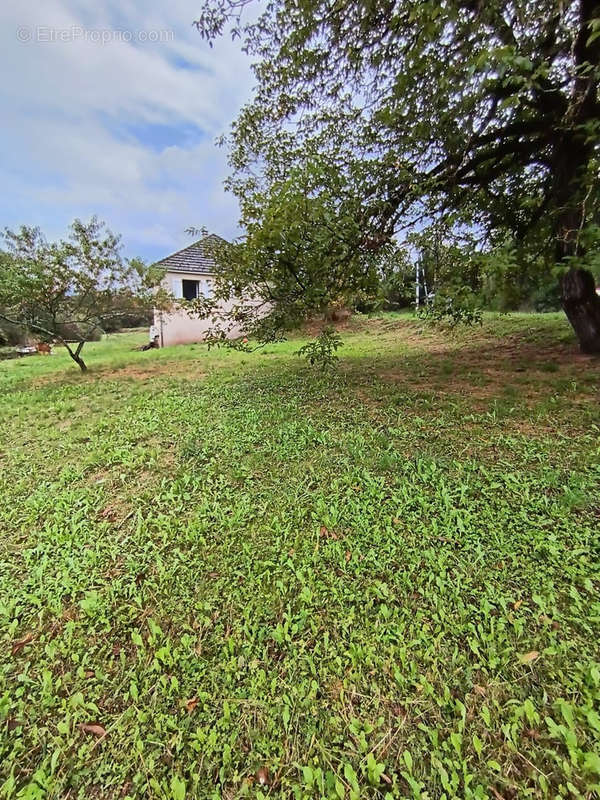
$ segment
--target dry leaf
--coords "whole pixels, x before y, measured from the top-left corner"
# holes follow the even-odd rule
[[[267,767],[262,767],[257,770],[256,775],[256,780],[258,784],[264,786],[268,786],[270,782],[270,776],[269,771]]]
[[[525,664],[530,663],[534,661],[539,657],[540,653],[537,651],[530,651],[529,653],[523,654],[519,656],[521,662]]]
[[[539,622],[546,624],[551,625],[553,630],[558,630],[560,627],[559,623],[551,618],[546,614],[542,614],[539,618]]]
[[[525,731],[525,736],[533,740],[538,740],[541,736],[541,734],[536,729],[530,728]]]
[[[100,738],[106,736],[106,729],[99,724],[93,724],[83,723],[79,726],[82,732],[93,735]]]
[[[21,639],[14,642],[11,649],[11,655],[14,656],[18,654],[25,646],[33,641],[33,634],[30,632]]]
[[[84,672],[85,678],[89,679],[95,677],[95,671],[93,670],[88,670]]]
[[[192,698],[185,701],[185,706],[188,712],[192,713],[198,704],[198,701],[199,703],[197,696]]]
[[[352,556],[351,552],[348,549],[345,554],[345,558],[346,562],[349,562]]]
[[[480,685],[475,685],[474,687],[474,691],[481,696],[484,697],[486,696],[486,692],[485,687],[484,687]]]
[[[523,602],[523,600],[521,599],[519,600],[514,602],[512,606],[515,611],[519,609]]]
[[[114,506],[108,504],[100,513],[101,517],[109,521],[114,522],[118,519],[118,513]]]

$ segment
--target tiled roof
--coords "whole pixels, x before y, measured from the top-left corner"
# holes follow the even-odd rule
[[[169,272],[185,272],[203,274],[210,274],[215,272],[215,263],[210,253],[210,248],[205,246],[225,240],[214,234],[209,234],[185,248],[172,254],[158,262],[156,265]]]

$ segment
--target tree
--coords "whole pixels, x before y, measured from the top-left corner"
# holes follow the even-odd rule
[[[18,232],[6,230],[4,237],[6,248],[0,259],[0,318],[11,324],[20,326],[48,341],[56,340],[64,345],[71,357],[84,372],[87,368],[81,355],[84,345],[107,321],[119,318],[143,306],[150,308],[157,303],[166,303],[167,299],[153,289],[162,277],[158,271],[146,268],[141,261],[122,259],[120,239],[95,218],[86,224],[76,219],[71,226],[69,239],[49,243],[38,228],[22,226]]]
[[[392,258],[396,248],[389,242],[384,245],[376,239],[370,248],[365,238],[367,229],[360,222],[361,203],[355,193],[347,193],[345,182],[331,169],[326,189],[314,190],[313,177],[320,178],[328,168],[326,164],[316,163],[301,169],[292,169],[287,177],[273,183],[265,194],[255,192],[244,199],[246,235],[243,240],[232,244],[219,240],[206,244],[217,265],[213,295],[187,303],[189,310],[213,321],[208,337],[211,342],[224,342],[234,328],[263,342],[279,340],[285,331],[300,324],[312,313],[325,313],[333,306],[345,306],[358,296],[376,296],[388,261]],[[232,307],[228,314],[222,312],[223,306]]]
[[[562,266],[562,303],[584,351],[600,353],[600,305],[585,258],[598,251],[598,237],[593,235],[600,211],[599,174],[600,109],[600,2],[596,0],[372,0],[340,0],[334,4],[326,0],[273,0],[259,18],[244,24],[242,14],[250,0],[206,0],[195,25],[209,41],[230,28],[254,57],[258,87],[252,101],[242,110],[229,138],[232,175],[229,185],[241,200],[243,222],[254,197],[269,195],[269,188],[292,168],[315,162],[315,156],[329,166],[312,192],[327,191],[333,167],[348,196],[354,192],[362,207],[355,220],[368,234],[348,242],[360,251],[376,234],[382,244],[416,221],[450,216],[492,241],[510,234],[522,246],[540,247]]]

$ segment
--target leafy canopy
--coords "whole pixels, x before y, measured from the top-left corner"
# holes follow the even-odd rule
[[[232,172],[228,185],[240,200],[243,224],[249,229],[245,257],[263,282],[269,282],[289,253],[284,229],[292,217],[297,222],[294,237],[306,245],[294,262],[311,276],[304,294],[307,307],[363,280],[373,249],[439,216],[456,226],[466,225],[482,239],[496,245],[510,235],[533,250],[550,254],[552,260],[581,255],[586,247],[586,230],[598,216],[600,5],[596,0],[517,0],[510,3],[448,0],[339,0],[272,0],[261,14],[245,22],[244,11],[250,0],[206,0],[195,25],[209,41],[229,30],[254,58],[257,88],[227,137]],[[317,221],[313,213],[294,216],[303,193],[307,202],[320,207]],[[324,280],[322,255],[330,251],[328,268],[336,280]],[[259,241],[263,235],[274,239],[266,254]],[[271,227],[271,233],[258,235],[252,226]]]
[[[80,354],[84,345],[107,321],[168,301],[162,292],[155,289],[161,277],[159,270],[149,269],[138,259],[127,260],[122,257],[120,239],[95,217],[86,224],[76,219],[71,226],[68,239],[49,243],[38,228],[23,226],[16,233],[7,229],[4,235],[5,248],[0,259],[0,318],[25,328],[39,338],[60,341],[83,371],[87,368]]]

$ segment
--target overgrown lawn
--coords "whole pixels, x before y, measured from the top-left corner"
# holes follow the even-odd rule
[[[600,433],[598,361],[578,355],[568,327],[558,315],[487,317],[483,328],[450,333],[425,329],[409,316],[351,320],[337,373],[323,376],[294,356],[299,339],[249,355],[188,346],[142,353],[132,351],[144,333],[117,335],[86,347],[91,372],[81,376],[65,354],[0,363],[0,796],[26,798],[209,798],[260,797],[333,798],[460,798],[595,797],[600,783]]]

